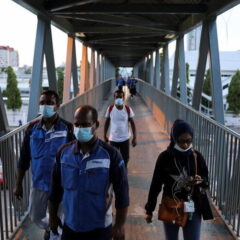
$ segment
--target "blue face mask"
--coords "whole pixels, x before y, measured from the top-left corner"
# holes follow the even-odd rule
[[[53,105],[40,105],[39,113],[43,116],[43,117],[48,118],[52,117],[56,112],[54,109],[55,106]]]
[[[79,142],[89,142],[93,137],[94,136],[92,132],[92,127],[80,128],[82,127],[78,128],[80,127],[74,127],[74,134],[76,138]]]
[[[123,105],[123,99],[121,98],[116,98],[115,100],[115,104],[118,105]]]

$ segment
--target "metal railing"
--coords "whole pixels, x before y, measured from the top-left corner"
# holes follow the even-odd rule
[[[204,157],[208,166],[209,170],[210,189],[212,198],[215,205],[219,210],[224,220],[239,237],[240,233],[240,135],[224,126],[211,119],[176,100],[176,99],[153,87],[149,84],[139,79],[138,91],[141,96],[163,129],[169,133],[173,122],[177,119],[182,119],[188,121],[194,127],[194,148],[200,151]]]
[[[15,233],[18,228],[27,215],[28,203],[29,196],[31,184],[31,175],[29,170],[24,177],[23,188],[23,199],[20,201],[16,200],[13,194],[13,190],[16,184],[16,177],[15,175],[17,167],[17,163],[20,155],[20,151],[24,136],[24,134],[28,126],[28,124],[16,129],[0,138],[0,159],[2,163],[2,175],[3,183],[1,184],[0,195],[0,239],[5,240],[11,238]],[[108,98],[109,95],[113,86],[113,81],[110,79],[79,96],[62,105],[60,109],[60,115],[65,119],[72,122],[74,113],[76,108],[81,105],[88,104],[95,106],[99,110],[103,101]]]

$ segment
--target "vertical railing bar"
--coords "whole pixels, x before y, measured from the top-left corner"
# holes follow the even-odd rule
[[[234,167],[233,176],[234,186],[237,186],[237,174],[238,176],[237,170],[237,166],[238,162],[237,157],[237,139],[235,139],[235,143],[234,156],[234,164],[235,162]],[[236,205],[235,196],[236,192],[234,190],[232,198],[233,202],[233,207],[232,212],[233,220],[232,222],[233,230],[235,230],[235,221],[236,223],[235,215],[237,206]]]
[[[232,190],[234,186],[233,187],[231,183],[233,168],[233,162],[232,158],[233,146],[233,140],[234,138],[231,134],[230,139],[230,148],[229,155],[230,153],[229,160],[229,185],[228,183],[229,189],[227,195],[228,199],[227,204],[228,202],[228,209],[226,209],[227,215],[226,213],[226,218],[227,218],[229,225],[231,221],[231,211],[232,203],[230,194],[233,192]]]
[[[4,225],[5,229],[5,235],[7,239],[9,237],[8,232],[9,232],[8,227],[8,219],[7,202],[6,185],[7,174],[6,170],[7,172],[7,166],[6,159],[4,159],[2,160],[3,172],[3,180],[4,178],[3,185],[3,190],[4,206],[5,223]],[[6,156],[7,148],[7,141],[8,140],[4,141],[4,151],[2,152],[6,153],[3,155]]]
[[[8,145],[9,147],[7,156],[8,168],[8,175],[9,183],[10,187],[8,188],[9,204],[9,210],[10,226],[10,231],[13,232],[13,222],[12,203],[13,185],[12,180],[12,172],[13,170],[10,164],[10,162],[12,159],[10,154],[13,154],[12,158],[13,157],[14,159],[14,147],[12,144],[12,140],[13,136],[11,136],[8,140]],[[13,152],[9,152],[12,150]]]
[[[3,210],[2,195],[2,187],[1,185],[0,192],[0,229],[1,239],[5,240],[4,239],[4,233],[3,218]],[[3,148],[3,142],[0,142],[0,152],[3,153],[4,153]]]

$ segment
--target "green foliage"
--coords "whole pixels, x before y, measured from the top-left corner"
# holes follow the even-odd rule
[[[204,80],[203,88],[203,92],[209,96],[211,96],[212,92],[211,94],[211,74],[210,69],[208,69]]]
[[[7,98],[7,102],[6,102],[8,110],[9,109],[16,110],[16,109],[20,109],[22,105],[22,101],[21,99],[20,92],[17,85],[18,85],[17,81],[16,76],[12,68],[13,67],[8,67],[5,71],[7,74],[8,75],[7,80],[7,87],[5,93]]]
[[[56,69],[57,73],[57,86],[60,102],[61,103],[62,103],[63,95],[63,91],[64,75],[64,69],[60,67],[59,67]]]
[[[187,62],[186,64],[186,83],[188,84],[190,80],[189,77],[189,70],[190,66]],[[187,91],[188,101],[189,104],[191,97],[192,99],[192,94],[191,89],[187,87]],[[179,82],[177,89],[178,92],[177,95],[180,99],[180,84]]]
[[[115,70],[115,76],[117,77],[120,73],[120,68],[118,66]]]
[[[212,94],[211,87],[211,73],[210,69],[208,69],[204,79],[203,89],[203,93],[204,93],[209,96],[213,95]],[[207,107],[210,108],[212,108],[212,102],[211,102],[204,98],[202,98],[202,104]]]
[[[189,63],[186,63],[186,83],[189,83],[190,79],[189,78],[189,70],[190,66]]]
[[[23,72],[26,74],[31,74],[32,73],[32,69],[30,68],[27,69]]]
[[[228,96],[227,97],[227,101],[229,105],[229,110],[234,112],[235,114],[239,114],[240,112],[240,72],[238,69],[235,74],[232,78],[230,83]]]

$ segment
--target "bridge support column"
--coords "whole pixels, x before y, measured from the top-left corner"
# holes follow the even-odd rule
[[[80,94],[84,93],[85,91],[89,89],[89,80],[88,78],[89,74],[88,61],[87,46],[84,44],[82,44],[82,57],[81,68],[80,85]]]
[[[95,52],[92,48],[91,50],[91,63],[90,68],[89,83],[91,89],[93,86],[95,86],[96,82],[95,65]]]
[[[194,89],[193,100],[193,107],[197,110],[199,110],[201,101],[201,95],[203,87],[205,70],[206,68],[207,55],[209,50],[210,55],[211,73],[212,98],[213,104],[213,109],[215,120],[223,124],[224,124],[224,117],[223,102],[222,87],[220,67],[219,54],[216,23],[216,19],[208,21],[207,20],[203,22],[200,45],[198,64]]]
[[[154,76],[153,61],[153,52],[152,52],[150,57],[149,64],[149,82],[153,87],[154,85]]]
[[[174,67],[173,72],[172,85],[171,94],[175,99],[177,96],[177,87],[179,75],[179,39],[177,39],[176,44],[175,54],[174,59]]]
[[[101,53],[100,58],[100,83],[104,82],[103,81],[103,56]]]
[[[3,99],[1,89],[0,87],[0,123],[1,121],[0,130],[0,137],[5,134],[9,131],[9,128],[7,116],[5,108]]]
[[[44,43],[44,52],[45,54],[47,71],[48,75],[49,89],[56,91],[57,91],[57,87],[56,72],[54,57],[53,49],[52,36],[51,31],[51,27],[50,23],[47,23],[46,26],[45,38]]]
[[[179,62],[178,60],[179,66],[179,70],[180,88],[180,101],[185,104],[187,104],[188,103],[187,98],[187,94],[186,77],[186,65],[185,61],[184,44],[184,37],[185,36],[181,35],[178,40],[179,42]]]
[[[203,21],[201,36],[199,50],[198,62],[196,74],[194,89],[193,93],[193,97],[192,106],[198,111],[199,111],[201,102],[201,96],[203,87],[205,71],[206,67],[207,58],[209,46],[208,35],[208,24],[206,20],[204,23]]]
[[[97,64],[96,69],[96,85],[100,84],[100,55],[97,51],[97,61],[96,66]]]
[[[136,78],[140,77],[138,76],[139,74],[139,64],[136,64],[133,69],[133,76]]]
[[[223,103],[222,84],[221,77],[220,64],[219,55],[218,40],[217,33],[216,20],[209,22],[209,50],[210,54],[211,70],[211,76],[213,104],[214,115],[216,120],[222,124],[224,124],[224,116]]]
[[[148,58],[146,57],[144,57],[143,62],[143,74],[142,79],[147,82],[147,64]]]
[[[39,100],[42,83],[43,60],[44,53],[45,53],[47,66],[48,75],[49,83],[49,88],[53,90],[57,90],[56,77],[54,58],[53,51],[51,31],[51,27],[50,22],[42,20],[39,16],[38,18],[37,31],[36,35],[34,55],[33,64],[32,74],[32,78],[30,86],[30,94],[28,114],[28,121],[34,119],[37,115],[39,107]]]
[[[158,48],[155,52],[156,56],[155,57],[155,67],[154,71],[155,69],[154,80],[154,86],[158,89],[160,89],[160,55],[159,50]]]
[[[168,95],[170,92],[169,75],[169,58],[168,49],[168,45],[165,45],[163,49],[163,58],[161,80],[161,90],[167,93]]]
[[[71,81],[71,75],[73,79],[74,95],[75,96],[79,93],[78,86],[78,80],[77,69],[76,58],[75,41],[74,37],[70,36],[68,36],[67,50],[66,61],[65,73],[63,91],[63,102],[67,102],[71,97],[70,95]]]

